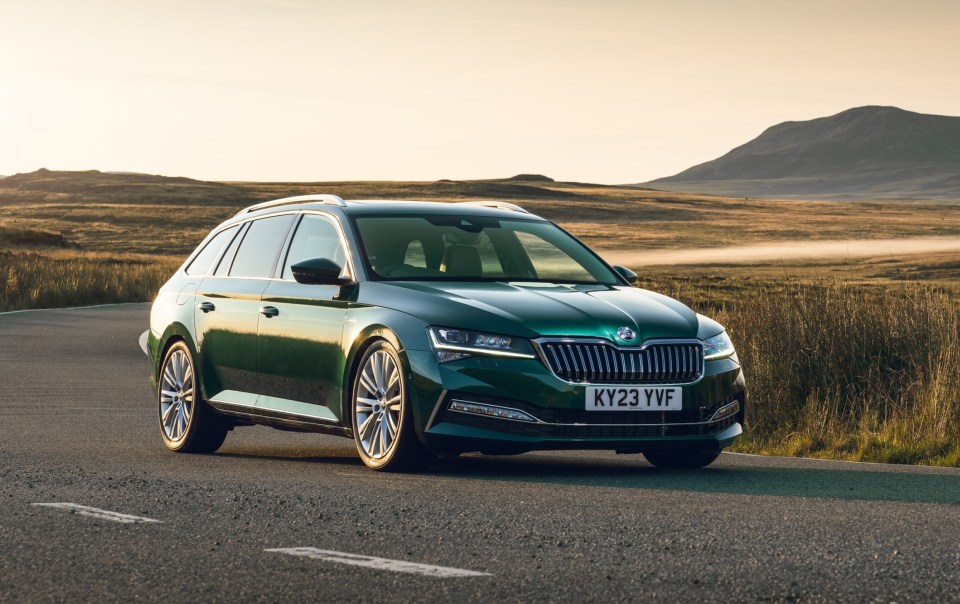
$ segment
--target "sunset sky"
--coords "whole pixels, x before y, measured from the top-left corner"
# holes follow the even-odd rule
[[[716,157],[781,121],[811,119],[866,104],[894,105],[919,112],[960,116],[960,1],[808,0],[803,2],[760,0],[443,1],[200,0],[156,1],[0,0],[0,175],[46,168],[134,171],[219,180],[420,180],[506,177],[518,173],[541,173],[562,180],[631,184],[665,176]]]

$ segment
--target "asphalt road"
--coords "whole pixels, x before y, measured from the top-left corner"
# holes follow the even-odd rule
[[[443,462],[422,475],[381,475],[363,468],[349,440],[256,427],[234,430],[219,454],[204,456],[167,453],[158,436],[146,358],[136,343],[149,317],[146,304],[88,309],[0,314],[0,601],[392,601],[840,601],[929,602],[960,601],[960,471],[724,455],[711,468],[698,471],[657,471],[639,457],[600,453],[529,454],[515,457],[467,457]],[[161,521],[128,523],[37,503],[68,503]],[[266,550],[315,547],[314,558]]]

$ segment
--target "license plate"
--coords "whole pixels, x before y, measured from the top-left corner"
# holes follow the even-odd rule
[[[586,387],[586,411],[673,411],[682,410],[682,388],[676,387]]]

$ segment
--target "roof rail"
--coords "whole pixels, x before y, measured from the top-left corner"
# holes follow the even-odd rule
[[[493,200],[480,200],[478,201],[469,201],[457,202],[461,204],[488,207],[525,213],[529,213],[527,210],[516,204],[506,202]]]
[[[347,207],[347,202],[338,196],[330,194],[314,194],[289,197],[268,201],[253,205],[242,210],[236,214],[236,216],[264,209],[285,205],[295,204],[313,201],[320,201],[329,205],[335,205],[341,207]]]

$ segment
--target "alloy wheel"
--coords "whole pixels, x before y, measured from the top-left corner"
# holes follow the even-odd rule
[[[379,460],[389,455],[396,444],[402,421],[403,395],[403,382],[400,378],[400,373],[394,358],[383,350],[378,350],[367,358],[358,375],[358,384],[355,392],[354,411],[357,439],[365,454],[371,459]]]
[[[183,439],[190,424],[190,420],[194,410],[194,373],[191,360],[183,350],[175,350],[168,358],[163,368],[160,391],[160,423],[166,437],[173,443]]]

